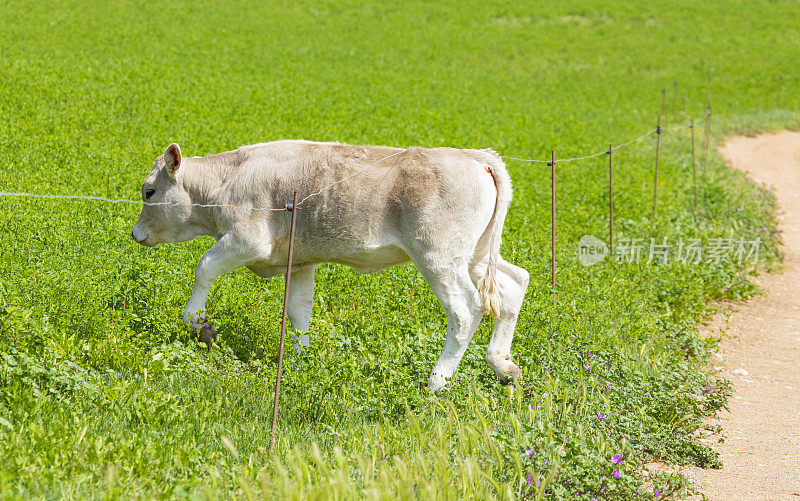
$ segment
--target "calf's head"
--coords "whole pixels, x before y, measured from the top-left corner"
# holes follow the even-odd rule
[[[132,232],[132,237],[137,243],[147,246],[154,246],[161,243],[186,241],[198,236],[197,226],[192,223],[193,210],[191,197],[185,186],[186,177],[179,145],[173,143],[168,146],[162,156],[157,158],[149,175],[145,178],[142,188],[143,209]]]

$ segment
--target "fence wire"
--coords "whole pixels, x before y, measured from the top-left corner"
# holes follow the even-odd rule
[[[176,207],[179,206],[202,207],[206,208],[217,207],[248,209],[255,211],[284,211],[288,209],[284,208],[257,208],[228,204],[175,203],[173,202],[149,202],[126,199],[113,199],[96,196],[70,195],[63,195],[41,194],[21,192],[0,192],[0,196],[5,197],[17,197],[47,199],[82,200],[107,202],[114,204],[129,204],[147,206],[159,206],[163,205]]]

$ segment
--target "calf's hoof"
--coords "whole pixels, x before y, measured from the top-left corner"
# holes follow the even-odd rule
[[[197,332],[198,340],[206,344],[209,350],[211,348],[213,343],[217,338],[217,334],[213,326],[208,322],[202,322],[199,327],[199,331]]]
[[[517,365],[512,362],[510,362],[504,374],[500,376],[504,381],[508,382],[515,378],[518,379],[523,379],[523,374]]]
[[[487,357],[487,360],[494,373],[505,382],[511,381],[514,377],[522,380],[523,376],[522,372],[517,365],[513,363],[512,358],[510,354],[505,355],[495,354],[496,355]]]
[[[429,378],[428,389],[432,391],[441,392],[446,390],[448,379],[442,375],[435,372],[432,372]]]

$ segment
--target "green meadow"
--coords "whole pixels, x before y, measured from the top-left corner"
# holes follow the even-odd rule
[[[209,297],[209,314],[220,336],[212,350],[195,342],[181,320],[198,260],[212,239],[142,248],[129,237],[140,207],[89,201],[0,197],[0,495],[5,499],[167,498],[380,499],[647,499],[684,496],[694,490],[680,470],[685,465],[719,468],[719,458],[699,439],[715,432],[701,420],[723,409],[731,387],[709,370],[716,338],[700,336],[698,325],[723,300],[740,300],[758,292],[747,275],[779,265],[772,195],[726,166],[713,148],[727,134],[800,127],[800,11],[796,1],[608,2],[165,2],[10,2],[0,7],[0,191],[139,199],[142,180],[169,142],[179,143],[185,156],[205,155],[252,143],[291,138],[371,144],[493,148],[502,155],[538,159],[581,157],[640,136],[665,112],[660,155],[658,218],[652,216],[655,134],[614,153],[614,223],[617,242],[642,238],[642,258],[633,262],[607,260],[586,268],[578,260],[578,240],[587,233],[606,241],[608,229],[608,157],[557,163],[557,303],[552,307],[550,281],[550,173],[547,165],[507,160],[516,192],[505,226],[502,255],[532,274],[512,350],[525,379],[503,386],[484,361],[492,320],[485,318],[447,392],[433,395],[425,385],[444,341],[446,318],[423,278],[411,264],[366,276],[339,265],[318,266],[310,348],[287,353],[275,453],[268,454],[284,278],[260,279],[243,269],[218,279]],[[690,261],[647,259],[651,238],[663,242],[759,239],[759,261],[730,259]],[[697,204],[694,209],[690,140],[689,117],[696,118]],[[712,105],[709,154],[705,162],[706,103]]]

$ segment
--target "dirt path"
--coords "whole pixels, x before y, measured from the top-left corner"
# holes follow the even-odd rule
[[[720,152],[733,166],[747,173],[751,179],[759,183],[764,182],[773,189],[779,203],[779,219],[783,236],[785,259],[783,272],[762,275],[756,280],[766,292],[743,305],[735,307],[726,332],[730,337],[722,341],[722,350],[714,360],[714,365],[723,366],[723,373],[734,382],[735,393],[730,402],[730,412],[723,412],[720,419],[711,422],[722,425],[726,442],[712,445],[720,454],[724,467],[719,470],[690,469],[689,474],[710,500],[769,499],[800,499],[800,370],[800,132],[782,132],[753,138],[741,137],[729,138]],[[724,319],[716,319],[716,327],[724,323]]]

